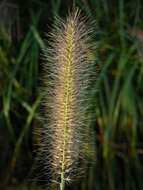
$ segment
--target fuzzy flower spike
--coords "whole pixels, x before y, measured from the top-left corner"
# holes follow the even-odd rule
[[[88,124],[87,110],[89,109],[90,89],[94,62],[95,62],[93,58],[95,46],[92,41],[91,36],[92,30],[86,26],[85,18],[83,18],[78,10],[76,10],[67,17],[66,21],[58,21],[53,31],[50,35],[50,42],[48,47],[44,51],[45,62],[44,67],[44,75],[43,79],[44,83],[44,98],[42,104],[44,108],[44,126],[41,130],[40,154],[44,164],[51,172],[52,178],[59,183],[60,190],[64,190],[65,183],[70,181],[75,174],[77,173],[79,165],[79,160],[84,157],[83,148],[85,141],[87,122]]]

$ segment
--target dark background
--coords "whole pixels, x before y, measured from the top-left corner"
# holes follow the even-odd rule
[[[95,113],[94,123],[92,121],[92,128],[95,133],[94,140],[96,147],[93,151],[92,155],[88,154],[88,159],[96,160],[94,164],[89,164],[84,177],[74,181],[65,189],[82,190],[142,190],[143,182],[143,100],[143,2],[140,0],[132,0],[128,1],[122,0],[75,0],[75,5],[81,9],[83,14],[89,17],[91,20],[96,21],[95,38],[97,45],[97,59],[98,71],[96,88],[97,92],[93,99],[93,106],[90,112]],[[40,79],[42,64],[42,54],[41,49],[45,47],[45,33],[50,32],[55,20],[55,15],[65,18],[68,13],[68,10],[72,8],[73,2],[69,0],[9,0],[5,1],[0,0],[0,5],[0,190],[41,190],[48,182],[46,177],[36,178],[33,176],[40,171],[35,170],[35,148],[33,144],[38,141],[36,136],[33,135],[33,131],[37,126],[41,125],[38,115],[40,102],[39,87],[41,83]]]

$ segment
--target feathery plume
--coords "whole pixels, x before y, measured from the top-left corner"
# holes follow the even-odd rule
[[[84,156],[83,150],[84,142],[86,145],[85,138],[86,126],[89,118],[86,116],[90,103],[90,95],[93,72],[93,66],[95,62],[94,56],[95,44],[93,44],[91,36],[92,30],[87,27],[85,18],[83,18],[77,9],[75,12],[70,14],[66,21],[58,21],[58,22],[50,36],[51,41],[48,48],[44,50],[45,63],[44,68],[44,75],[43,79],[44,83],[44,98],[42,103],[44,110],[43,118],[44,124],[39,133],[40,134],[40,157],[43,161],[45,168],[49,167],[53,179],[60,183],[60,189],[63,190],[66,182],[70,181],[78,169],[79,163],[78,165],[79,160]]]

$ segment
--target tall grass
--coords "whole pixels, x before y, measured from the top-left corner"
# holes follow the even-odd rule
[[[85,1],[77,0],[76,3],[86,14],[96,21],[98,28],[96,36],[98,43],[98,58],[100,66],[100,71],[97,82],[98,88],[98,96],[93,95],[92,101],[92,106],[89,111],[95,114],[96,110],[96,123],[93,118],[92,128],[96,133],[94,139],[96,146],[96,154],[91,156],[96,157],[96,164],[85,171],[86,177],[78,183],[74,182],[70,189],[92,190],[90,189],[101,190],[99,189],[119,190],[123,189],[128,190],[132,189],[135,190],[142,189],[143,167],[143,141],[142,143],[143,136],[142,123],[143,113],[142,109],[143,103],[142,97],[143,93],[142,83],[143,79],[142,46],[140,38],[132,35],[131,29],[142,30],[141,8],[143,6],[141,1],[135,2],[131,0],[130,3],[122,0],[114,2],[93,0]],[[35,128],[39,124],[36,113],[40,99],[35,88],[37,81],[39,69],[39,51],[45,45],[39,34],[38,23],[38,19],[34,19],[31,28],[23,41],[21,41],[17,49],[4,32],[1,36],[0,59],[0,107],[1,111],[0,116],[1,144],[1,156],[5,158],[0,160],[1,165],[3,189],[9,181],[13,182],[13,176],[15,176],[18,184],[21,180],[24,182],[25,175],[31,172],[32,158],[31,151],[29,147],[31,134],[31,129]],[[52,9],[49,15],[53,19],[55,14],[64,15],[66,9],[63,9],[63,1],[55,0],[51,4]],[[26,185],[17,189],[28,189],[30,185]],[[95,104],[96,97],[99,100]],[[6,155],[2,154],[4,151]]]

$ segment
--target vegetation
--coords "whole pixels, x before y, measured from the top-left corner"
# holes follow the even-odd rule
[[[86,147],[89,161],[94,156],[95,163],[88,163],[85,177],[74,181],[72,184],[66,187],[75,190],[102,190],[106,189],[113,190],[138,190],[142,189],[143,169],[143,130],[142,125],[143,119],[143,86],[143,65],[142,61],[143,51],[142,13],[143,3],[139,0],[135,2],[134,0],[126,1],[122,0],[109,2],[110,1],[88,0],[76,0],[75,3],[91,20],[96,21],[96,38],[94,39],[97,44],[98,57],[97,62],[99,66],[99,71],[97,81],[97,94],[93,93],[92,106],[89,112],[94,114],[91,125],[95,133],[94,140],[96,147],[93,155],[89,152],[90,147]],[[38,143],[38,137],[33,135],[33,130],[41,124],[38,114],[41,97],[38,89],[41,83],[39,79],[42,68],[41,51],[45,46],[45,34],[50,31],[55,20],[55,15],[59,15],[65,17],[73,3],[69,1],[54,0],[50,1],[31,0],[23,3],[19,1],[15,4],[19,7],[20,29],[20,33],[19,37],[13,36],[12,29],[7,31],[7,27],[0,21],[0,106],[0,185],[1,189],[14,189],[22,190],[33,189],[41,190],[45,184],[46,175],[33,180],[33,173],[38,173],[38,169],[34,169],[38,161],[33,161],[35,157],[33,151],[35,148],[34,144]],[[11,27],[19,26],[19,24],[12,24]],[[54,188],[49,185],[49,190]]]

